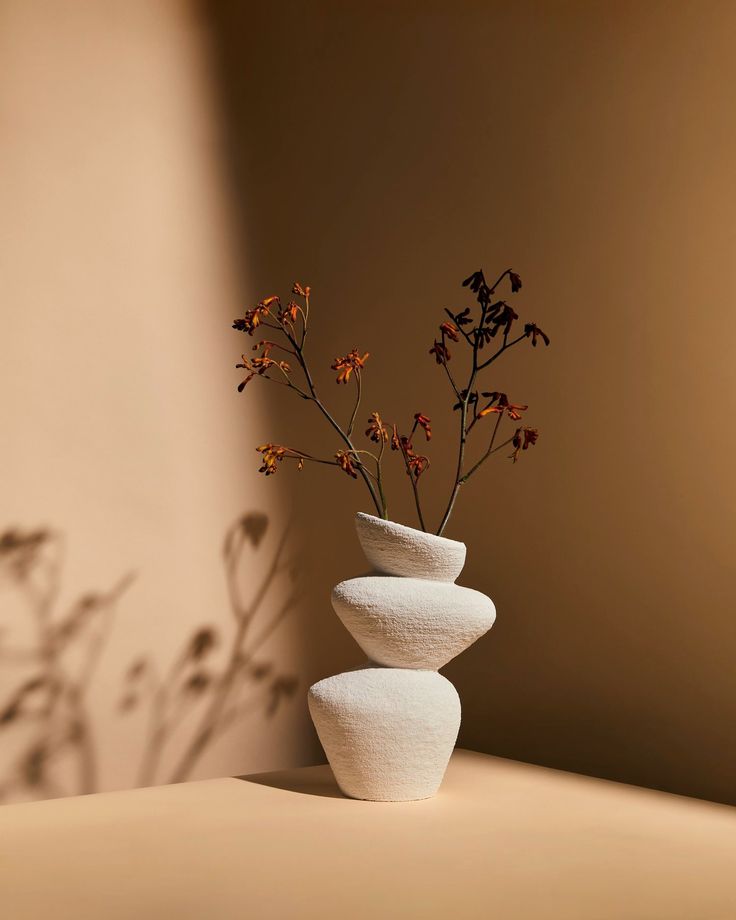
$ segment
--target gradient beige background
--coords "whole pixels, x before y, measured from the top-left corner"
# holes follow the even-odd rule
[[[144,735],[120,728],[111,703],[126,653],[145,645],[170,658],[197,622],[227,617],[217,551],[227,523],[244,510],[258,507],[284,526],[289,507],[305,598],[274,644],[274,657],[303,683],[275,720],[250,720],[206,766],[211,775],[300,763],[318,758],[301,693],[310,680],[356,663],[359,654],[328,608],[329,586],[362,568],[349,516],[368,506],[358,487],[328,468],[259,482],[253,445],[270,438],[317,448],[324,430],[280,394],[232,393],[241,341],[226,326],[241,307],[270,292],[286,294],[294,277],[314,287],[314,356],[327,394],[339,399],[328,363],[355,345],[370,352],[366,406],[396,419],[422,409],[435,423],[433,466],[424,485],[436,515],[450,475],[453,418],[440,372],[426,353],[443,307],[466,303],[458,281],[481,265],[490,273],[511,265],[525,278],[517,309],[551,333],[552,347],[513,355],[487,383],[532,406],[527,419],[543,431],[537,449],[517,467],[498,462],[468,488],[447,533],[468,542],[469,560],[461,581],[493,596],[500,614],[493,632],[446,669],[465,702],[461,743],[482,751],[734,803],[736,600],[732,415],[736,396],[733,248],[736,135],[732,98],[736,9],[732,3],[416,3],[182,4],[6,3],[3,47],[3,351],[3,521],[55,522],[78,548],[72,580],[108,582],[130,567],[139,573],[116,627],[115,659],[99,670],[98,720],[109,762],[104,785],[132,783],[131,752]],[[408,496],[392,505],[392,517],[412,522]]]

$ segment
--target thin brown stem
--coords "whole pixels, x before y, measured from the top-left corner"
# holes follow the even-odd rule
[[[513,346],[527,337],[525,333],[510,342],[506,341],[502,344],[501,348],[496,351],[487,361],[479,365],[478,370],[483,370],[496,360],[502,354]]]
[[[463,465],[464,461],[465,445],[467,437],[466,423],[467,415],[467,394],[466,398],[462,400],[460,414],[460,440],[454,484],[443,516],[437,532],[438,537],[442,535],[453,509],[461,483]]]
[[[427,530],[422,513],[420,500],[418,490],[418,485],[417,478],[413,473],[410,466],[406,449],[402,440],[400,440],[401,449],[407,474],[411,482],[415,503],[416,509],[421,527],[424,532]]]
[[[455,383],[450,371],[447,365],[446,361],[442,360],[442,365],[447,375],[449,381],[457,398],[461,400],[461,395],[459,390]]]
[[[361,400],[362,392],[362,382],[360,369],[356,368],[355,375],[357,388],[356,393],[356,399],[352,414],[347,429],[347,436],[351,438]]]
[[[381,445],[379,453],[376,459],[376,473],[377,485],[382,507],[382,517],[387,520],[388,518],[388,507],[386,498],[383,487],[382,474],[382,460],[386,442],[383,436],[381,436]]]
[[[508,275],[511,273],[511,269],[506,269],[498,278],[494,284],[489,288],[490,293],[494,293],[496,289],[506,275]]]
[[[479,370],[478,363],[478,353],[480,342],[479,330],[483,327],[486,311],[484,306],[481,310],[480,320],[472,343],[473,347],[472,364],[467,386],[461,399],[459,429],[459,444],[455,478],[446,508],[437,531],[437,535],[441,536],[446,526],[453,509],[462,480],[466,441],[468,433],[467,419],[469,402],[471,398],[474,383]]]
[[[271,346],[279,349],[285,353],[290,355],[294,357],[296,356],[295,351],[291,349],[284,346],[276,342],[269,341]],[[257,350],[255,349],[259,346],[255,346],[253,350]]]
[[[337,461],[333,459],[327,459],[319,458],[293,448],[286,448],[284,449],[289,452],[283,455],[284,459],[291,459],[301,461],[307,461],[325,465],[338,465]]]
[[[469,434],[471,430],[472,430],[479,420],[481,416],[478,415],[474,404],[474,410],[472,419],[467,427],[467,433]]]
[[[304,343],[307,335],[308,328],[309,308],[309,296],[305,294],[305,309],[302,314],[303,320],[302,327],[302,331],[301,342],[300,346],[303,350]]]
[[[468,472],[462,476],[461,484],[466,482],[470,477],[494,451],[494,443],[503,416],[503,412],[500,412],[495,423],[488,448],[486,452]]]
[[[473,342],[469,335],[465,331],[460,323],[458,323],[454,314],[447,308],[444,310],[456,326],[458,330],[464,337],[468,343],[472,348]]]
[[[311,397],[306,393],[302,391],[299,387],[295,385],[290,381],[281,381],[275,378],[272,378],[266,375],[263,375],[265,379],[267,379],[273,382],[287,387],[293,390],[303,399],[307,400],[311,400]]]

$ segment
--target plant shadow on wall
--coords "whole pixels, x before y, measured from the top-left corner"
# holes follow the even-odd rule
[[[63,535],[47,528],[30,531],[10,529],[0,535],[0,585],[4,611],[0,632],[0,656],[5,690],[0,698],[0,735],[5,773],[0,778],[0,798],[46,798],[94,792],[100,788],[99,752],[89,709],[91,685],[111,633],[117,603],[134,579],[129,573],[106,592],[87,592],[65,607],[60,602],[65,550]],[[149,726],[135,784],[185,780],[211,745],[256,710],[272,717],[298,687],[298,680],[261,654],[265,644],[296,604],[294,567],[286,556],[286,533],[282,536],[253,595],[244,601],[238,579],[247,555],[264,553],[263,540],[269,525],[266,515],[254,512],[241,516],[226,532],[223,555],[233,626],[227,639],[212,625],[196,629],[163,677],[151,656],[137,656],[124,675],[119,705],[122,715],[144,708]],[[278,580],[285,577],[289,585],[280,604],[272,603]],[[170,747],[176,752],[172,760],[165,758]]]
[[[150,659],[141,657],[132,662],[127,673],[120,708],[126,713],[146,704],[150,709],[149,735],[140,769],[137,785],[147,785],[161,781],[178,782],[187,779],[209,747],[249,715],[259,710],[272,718],[284,700],[294,696],[299,684],[296,676],[280,671],[274,662],[262,656],[262,651],[268,640],[297,603],[294,567],[286,552],[288,529],[282,535],[259,583],[248,599],[243,598],[238,576],[246,553],[258,553],[268,527],[268,517],[259,513],[249,513],[237,520],[226,533],[223,549],[223,560],[233,623],[231,634],[226,643],[214,626],[205,626],[195,631],[165,674],[160,674]],[[271,603],[279,579],[285,576],[290,584],[284,599],[276,605]],[[227,648],[218,665],[212,662],[216,650],[223,642]],[[194,706],[198,708],[194,728],[187,725]],[[166,759],[169,749],[175,749],[174,757]]]
[[[0,587],[12,593],[0,638],[0,663],[18,679],[11,679],[12,690],[0,709],[0,725],[4,752],[10,752],[10,767],[0,786],[0,798],[28,794],[35,798],[90,792],[98,787],[97,751],[88,707],[89,687],[110,633],[116,604],[133,579],[128,574],[107,592],[85,593],[67,607],[59,611],[65,548],[62,535],[46,528],[26,532],[12,528],[0,535]],[[13,641],[6,641],[12,625]]]

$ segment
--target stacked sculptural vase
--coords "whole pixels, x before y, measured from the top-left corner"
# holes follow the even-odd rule
[[[496,613],[492,601],[480,592],[454,584],[465,563],[465,544],[360,513],[355,523],[362,549],[375,573],[341,582],[333,589],[332,602],[336,613],[370,660],[363,666],[317,682],[309,690],[309,708],[315,727],[341,790],[349,797],[377,801],[417,800],[434,796],[440,785],[458,734],[461,713],[459,697],[453,685],[437,671],[491,628]]]

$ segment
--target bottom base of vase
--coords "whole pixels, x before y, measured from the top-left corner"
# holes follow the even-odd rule
[[[454,686],[436,671],[398,669],[369,666],[324,679],[310,688],[308,701],[311,715],[340,789],[349,797],[373,801],[412,801],[433,797],[439,788],[457,737],[460,723],[460,701]]]

